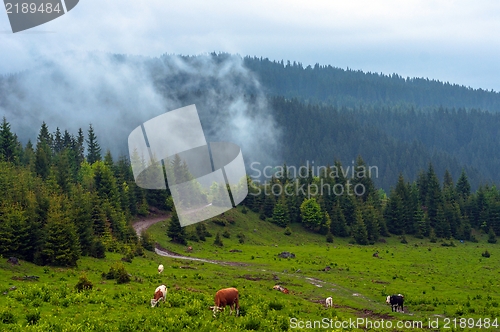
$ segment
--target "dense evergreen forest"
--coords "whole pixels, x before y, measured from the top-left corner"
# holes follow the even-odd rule
[[[382,107],[396,107],[401,106],[432,110],[437,107],[452,108],[481,109],[496,112],[500,111],[500,94],[497,92],[475,89],[455,84],[446,83],[426,78],[404,78],[397,74],[390,75],[366,72],[358,70],[336,68],[329,65],[304,66],[296,62],[272,61],[266,58],[244,57],[244,65],[255,73],[260,81],[271,95],[298,99],[309,103],[351,107],[367,106]]]
[[[496,92],[473,89],[426,79],[410,79],[323,66],[305,67],[300,65],[225,54],[213,54],[193,57],[165,56],[149,58],[108,55],[121,71],[125,67],[146,72],[157,93],[177,107],[196,103],[208,141],[225,140],[240,144],[248,167],[253,161],[273,169],[265,183],[248,168],[250,192],[243,204],[263,219],[286,228],[291,223],[301,223],[307,231],[323,234],[327,241],[334,241],[334,237],[351,237],[354,243],[369,244],[389,235],[425,237],[476,241],[477,232],[489,233],[489,242],[495,242],[500,230],[500,193],[495,184],[500,182],[500,151],[498,142],[500,123],[500,96]],[[12,104],[11,100],[24,101],[31,96],[21,88],[31,74],[27,72],[0,78],[0,106],[7,114],[0,127],[0,255],[11,255],[43,265],[74,266],[81,255],[104,257],[107,251],[120,251],[126,256],[139,255],[143,249],[151,249],[152,245],[145,234],[139,241],[130,224],[138,216],[146,216],[155,209],[166,211],[173,209],[169,191],[143,190],[135,184],[128,156],[124,156],[122,147],[106,146],[107,152],[103,152],[97,137],[113,134],[113,140],[125,145],[126,137],[116,137],[137,127],[136,113],[123,113],[123,128],[115,125],[117,132],[97,131],[91,125],[87,131],[52,129],[44,121],[36,136],[12,130],[9,116],[25,119],[44,114],[45,109],[24,109],[29,103]],[[182,228],[174,211],[168,236],[178,243],[205,240],[204,223],[194,227]],[[255,127],[237,140],[239,129],[226,133],[221,129],[237,127],[238,122],[222,122],[233,117]],[[111,98],[104,93],[94,97],[109,108],[116,107]],[[65,77],[56,63],[51,63],[45,71]],[[244,140],[256,136],[262,139],[246,146]],[[178,161],[170,166],[178,175],[182,166]],[[373,165],[378,171],[370,176],[363,171]],[[292,173],[288,168],[302,166],[300,173]],[[239,107],[248,114],[225,110]],[[350,166],[351,172],[338,171]],[[184,168],[182,176],[191,177]]]
[[[165,55],[155,58],[120,55],[108,55],[105,60],[112,63],[110,70],[145,72],[161,97],[170,102],[164,105],[168,110],[196,103],[208,141],[231,141],[241,145],[248,167],[253,161],[266,165],[275,165],[284,162],[298,167],[308,161],[327,166],[337,160],[347,165],[361,155],[367,164],[377,166],[380,172],[374,183],[388,192],[397,181],[400,172],[409,181],[416,181],[416,175],[431,162],[441,182],[447,169],[455,179],[465,170],[473,190],[488,183],[500,183],[500,175],[496,170],[500,168],[498,137],[500,125],[500,95],[496,92],[470,88],[422,78],[404,79],[397,75],[383,75],[317,65],[305,68],[297,63],[213,53],[209,55],[191,56]],[[0,107],[6,110],[6,116],[18,125],[31,117],[39,117],[52,110],[40,108],[43,101],[35,102],[38,112],[23,108],[25,99],[22,87],[31,75],[30,71],[0,78]],[[121,116],[120,127],[96,132],[115,156],[126,152],[126,136],[134,128],[148,118],[137,118],[138,111],[132,110]],[[239,137],[236,129],[231,135],[227,135],[227,128],[235,128],[234,124],[223,120],[241,115],[227,110],[236,108],[238,99],[242,99],[247,118],[258,117],[257,125],[243,137]],[[49,74],[59,77],[65,77],[56,61],[47,64],[41,79],[50,80]],[[94,96],[100,105],[104,104],[121,110],[125,105],[114,105],[112,100],[104,94]],[[35,132],[26,132],[26,127],[17,134],[23,143],[35,136]],[[37,124],[29,129],[38,127],[45,118],[31,121]],[[11,94],[16,96],[16,104],[9,104]],[[259,137],[261,140],[249,142],[249,137]],[[71,120],[66,123],[74,127]]]
[[[147,235],[139,241],[130,223],[134,216],[147,215],[151,207],[166,210],[167,191],[144,191],[135,185],[128,158],[123,157],[115,162],[109,152],[103,156],[96,136],[91,125],[85,138],[82,129],[75,135],[57,130],[50,134],[47,124],[43,123],[34,147],[30,140],[24,147],[11,130],[5,117],[0,127],[0,187],[2,191],[0,198],[0,254],[6,257],[10,255],[42,265],[75,266],[80,255],[104,258],[106,250],[111,251],[123,252],[125,256],[140,254],[144,247],[151,249]]]
[[[24,145],[19,142],[5,117],[0,127],[0,187],[3,193],[0,197],[0,255],[14,256],[43,265],[74,266],[82,254],[100,258],[105,257],[105,251],[116,251],[124,253],[125,257],[140,255],[143,249],[153,249],[145,233],[139,241],[130,224],[135,216],[148,214],[152,208],[164,210],[172,209],[168,190],[143,190],[135,185],[128,157],[121,157],[115,161],[109,151],[104,156],[92,126],[88,130],[86,137],[80,129],[76,135],[58,129],[53,134],[43,122],[35,146],[30,141]],[[466,173],[462,172],[456,184],[448,171],[444,176],[444,183],[440,183],[432,165],[418,174],[416,182],[407,182],[401,174],[395,187],[388,195],[377,187],[366,172],[368,165],[358,156],[354,171],[343,174],[341,161],[316,171],[312,168],[302,168],[298,174],[292,174],[286,165],[276,172],[269,182],[262,184],[255,183],[248,177],[249,193],[243,204],[259,214],[261,218],[285,228],[292,223],[301,223],[306,230],[323,234],[330,243],[336,237],[352,237],[352,242],[364,245],[376,242],[382,236],[410,234],[420,238],[428,237],[433,241],[440,238],[476,241],[475,232],[488,232],[490,242],[496,242],[496,234],[500,234],[500,191],[495,187],[483,186],[473,194]],[[174,209],[173,217],[167,232],[174,242],[203,241],[207,235],[202,223],[187,229],[181,228]],[[171,166],[176,174],[184,167],[175,157]]]

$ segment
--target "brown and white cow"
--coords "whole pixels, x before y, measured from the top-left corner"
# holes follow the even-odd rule
[[[280,285],[276,285],[272,288],[275,290],[277,290],[285,294],[289,294],[289,290],[287,288],[283,287]]]
[[[213,310],[213,317],[216,317],[216,313],[220,310],[224,310],[224,309],[228,304],[230,307],[230,313],[231,315],[235,306],[236,310],[236,316],[238,316],[240,307],[239,304],[239,294],[237,288],[226,288],[218,291],[217,292],[214,299],[214,306],[209,308]]]
[[[167,288],[165,285],[161,285],[156,288],[153,299],[151,299],[151,307],[155,307],[160,300],[163,300],[165,303],[167,292]]]

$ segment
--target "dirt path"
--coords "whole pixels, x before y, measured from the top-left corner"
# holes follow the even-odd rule
[[[248,264],[236,262],[229,262],[214,260],[205,259],[187,256],[182,255],[178,253],[173,252],[160,246],[161,245],[157,244],[155,246],[155,252],[159,255],[165,257],[195,261],[197,261],[215,264],[221,265],[234,266],[247,266]]]
[[[168,212],[167,214],[157,215],[150,217],[146,217],[142,218],[137,221],[135,221],[132,225],[137,235],[140,236],[141,232],[152,226],[152,225],[170,218],[170,214]]]

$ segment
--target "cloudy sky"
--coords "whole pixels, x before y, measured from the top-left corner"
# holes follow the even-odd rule
[[[0,73],[15,72],[31,66],[40,55],[55,57],[67,51],[99,51],[156,56],[164,53],[187,54],[191,55],[214,51],[266,57],[271,59],[298,61],[305,65],[317,63],[388,74],[397,73],[403,76],[432,78],[478,88],[500,90],[500,2],[492,0],[478,2],[466,1],[365,0],[335,1],[254,0],[182,1],[156,0],[141,1],[121,0],[80,0],[79,4],[67,14],[53,21],[26,31],[12,34],[6,11],[0,11]]]

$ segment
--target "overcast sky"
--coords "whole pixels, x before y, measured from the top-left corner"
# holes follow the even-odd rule
[[[57,19],[26,31],[13,34],[5,10],[0,11],[0,73],[15,72],[31,66],[39,55],[57,57],[62,51],[97,51],[158,56],[164,53],[191,55],[214,51],[266,57],[276,60],[288,60],[301,62],[305,65],[317,63],[388,74],[397,73],[403,76],[432,78],[478,88],[500,90],[500,2],[495,0],[471,1],[356,0],[346,1],[288,1],[258,0],[248,1],[230,0],[217,1],[119,0],[80,0],[79,4],[67,14]]]

